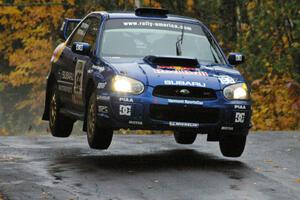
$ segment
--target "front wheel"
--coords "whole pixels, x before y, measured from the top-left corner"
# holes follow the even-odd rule
[[[106,149],[110,146],[112,139],[113,134],[113,130],[111,129],[105,128],[101,128],[97,122],[97,111],[96,96],[96,92],[95,93],[94,91],[90,97],[87,109],[87,137],[90,148],[97,149]]]
[[[197,133],[191,133],[187,132],[175,131],[174,134],[175,141],[180,144],[193,144],[197,136]]]
[[[222,135],[221,137],[220,135],[219,146],[222,153],[225,157],[239,157],[241,156],[243,152],[245,147],[246,141],[247,136],[243,135]]]
[[[60,113],[60,103],[57,92],[56,87],[52,87],[54,88],[51,91],[51,97],[49,105],[49,125],[51,132],[52,136],[57,137],[66,137],[70,136],[71,133],[73,128],[74,120],[71,119],[67,117]]]

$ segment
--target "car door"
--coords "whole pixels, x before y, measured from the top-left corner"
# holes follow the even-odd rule
[[[69,61],[70,65],[67,66],[67,71],[73,75],[73,86],[72,95],[70,95],[66,101],[70,103],[66,106],[79,111],[83,111],[84,105],[84,99],[83,95],[84,87],[87,74],[87,69],[92,66],[92,59],[95,55],[93,54],[95,53],[96,41],[99,30],[100,22],[100,18],[96,17],[89,17],[85,19],[76,31],[71,39],[68,43],[66,48],[68,52]],[[87,43],[91,45],[91,55],[82,55],[75,53],[71,50],[72,44],[75,42],[83,42]]]
[[[83,38],[87,31],[90,21],[91,20],[84,20],[66,42],[65,48],[64,49],[60,57],[60,63],[61,63],[58,70],[58,86],[60,93],[60,99],[64,106],[64,107],[68,108],[72,108],[72,99],[74,87],[74,81],[75,83],[74,76],[74,69],[77,61],[75,56],[71,49],[73,42],[77,41],[80,42],[84,39]]]

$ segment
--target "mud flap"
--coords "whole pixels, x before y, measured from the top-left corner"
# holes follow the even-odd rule
[[[51,95],[51,89],[53,76],[51,75],[50,74],[47,78],[46,83],[47,81],[46,86],[46,94],[45,98],[44,111],[42,118],[42,120],[48,121],[49,119],[49,107]]]

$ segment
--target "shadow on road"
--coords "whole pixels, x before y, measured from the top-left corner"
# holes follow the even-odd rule
[[[132,155],[121,154],[109,155],[65,155],[62,157],[57,157],[51,165],[49,169],[53,172],[58,171],[63,171],[71,169],[80,171],[82,173],[86,172],[90,173],[95,172],[101,169],[113,171],[127,171],[132,170],[141,172],[176,169],[177,170],[196,170],[223,171],[237,169],[244,169],[248,168],[247,165],[239,161],[233,160],[229,160],[217,157],[210,154],[198,152],[194,150],[186,149],[178,149],[174,150],[158,151],[151,153]]]

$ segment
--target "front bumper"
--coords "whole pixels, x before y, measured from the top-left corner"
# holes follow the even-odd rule
[[[216,91],[217,98],[214,100],[208,100],[204,101],[198,100],[171,99],[152,96],[153,87],[147,87],[147,92],[137,96],[135,95],[128,95],[106,92],[99,90],[97,95],[98,113],[98,117],[99,125],[112,128],[114,130],[123,128],[144,130],[175,130],[184,131],[188,130],[192,132],[203,133],[203,134],[216,133],[221,131],[225,133],[247,133],[250,126],[251,110],[251,101],[229,101],[224,98],[221,91]]]

